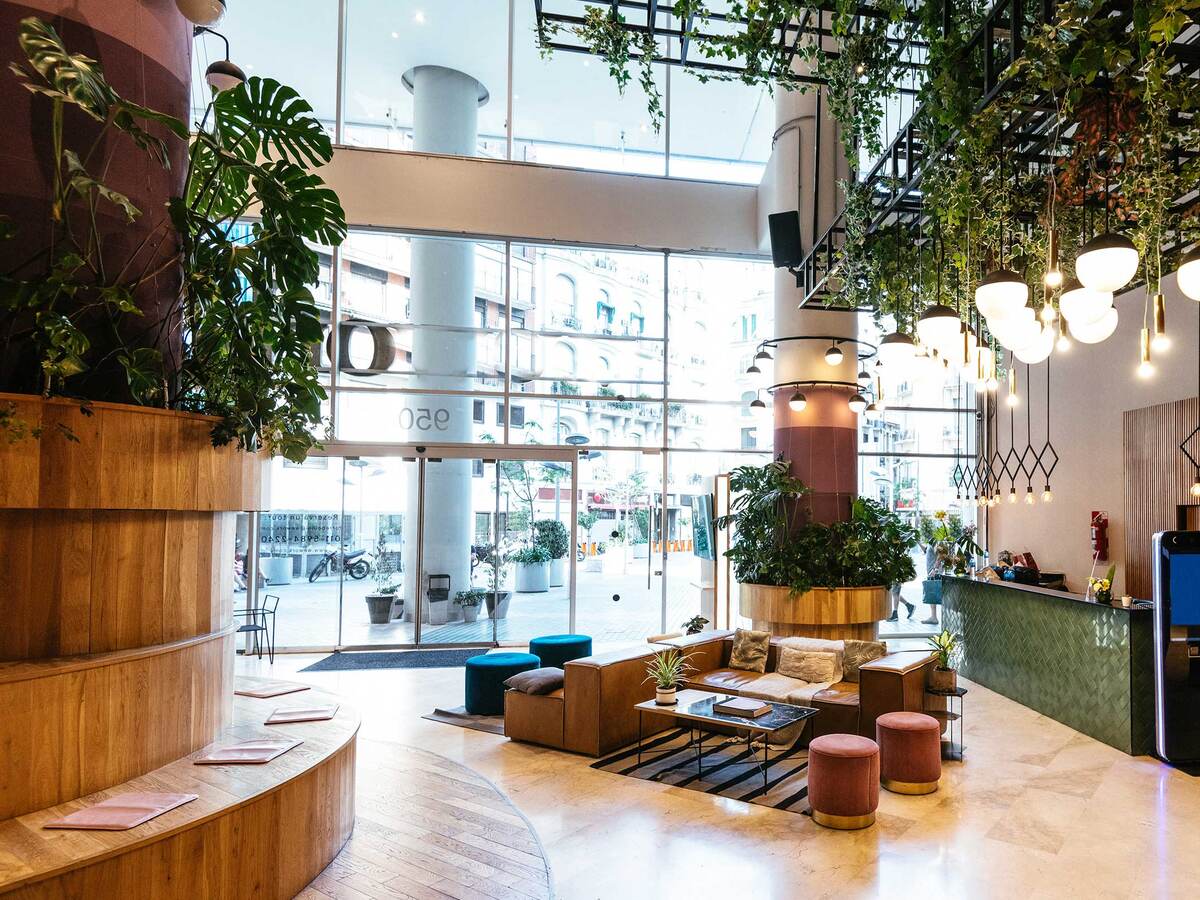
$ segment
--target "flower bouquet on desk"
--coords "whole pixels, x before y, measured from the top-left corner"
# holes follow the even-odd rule
[[[1116,568],[1115,563],[1108,568],[1104,578],[1088,577],[1088,593],[1095,601],[1100,603],[1111,604],[1113,598],[1112,589]]]

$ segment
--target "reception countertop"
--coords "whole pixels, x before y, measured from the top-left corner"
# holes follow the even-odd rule
[[[1017,583],[943,576],[944,627],[962,636],[960,671],[967,678],[1129,754],[1144,754],[1152,751],[1154,722],[1152,605],[1140,602],[1129,608],[1100,603],[1078,594]]]

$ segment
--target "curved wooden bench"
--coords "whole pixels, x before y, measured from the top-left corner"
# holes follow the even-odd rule
[[[262,723],[277,706],[340,703],[337,697],[314,689],[271,699],[234,698],[234,723],[222,735],[221,742],[284,735],[303,739],[304,743],[263,766],[196,766],[192,754],[139,777],[84,798],[0,822],[0,894],[18,898],[105,897],[208,898],[212,900],[295,897],[335,857],[351,834],[354,818],[354,765],[359,716],[344,704],[331,721],[265,727]],[[41,824],[123,791],[195,792],[200,798],[127,832],[45,830]],[[259,681],[247,677],[238,684]]]

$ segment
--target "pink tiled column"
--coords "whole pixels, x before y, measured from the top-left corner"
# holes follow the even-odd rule
[[[848,389],[815,386],[802,389],[807,399],[806,408],[798,413],[789,409],[790,391],[776,393],[774,404],[774,450],[792,463],[792,474],[802,479],[813,490],[809,497],[814,521],[828,523],[845,520],[848,516],[851,502],[857,493],[857,419],[847,406]]]

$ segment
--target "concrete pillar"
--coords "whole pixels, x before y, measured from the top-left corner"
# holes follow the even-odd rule
[[[414,237],[411,258],[410,314],[412,326],[412,387],[445,390],[469,390],[475,385],[476,353],[474,287],[475,245],[467,241]],[[426,603],[426,621],[438,625],[460,613],[452,604],[454,593],[470,587],[470,549],[473,537],[472,473],[470,460],[446,459],[426,462],[423,570],[419,588],[412,577],[405,580],[406,609],[411,610],[417,589],[425,600],[429,574],[450,574],[452,603],[434,608]],[[488,100],[488,92],[477,80],[462,72],[438,66],[420,66],[405,73],[404,82],[414,97],[414,150],[471,157],[476,152],[478,107]],[[472,400],[466,396],[406,395],[404,402],[413,413],[409,440],[431,444],[471,442],[472,438]],[[415,466],[409,477],[409,512],[405,520],[403,557],[406,572],[415,575],[418,538],[416,517],[417,475]]]
[[[775,96],[777,139],[763,184],[763,229],[766,214],[799,209],[802,242],[806,252],[822,237],[842,205],[838,181],[849,177],[849,167],[844,156],[836,122],[829,116],[827,103],[813,90],[804,93],[777,91]],[[792,463],[792,471],[812,489],[812,507],[815,520],[829,523],[847,518],[851,499],[857,494],[857,417],[846,405],[855,388],[811,386],[801,388],[807,399],[806,409],[796,413],[787,405],[794,391],[785,388],[774,396],[774,451]],[[798,309],[805,296],[789,272],[778,268],[775,277],[775,336],[816,335],[857,336],[856,314]],[[775,355],[772,383],[796,380],[825,380],[855,383],[858,369],[855,344],[842,344],[843,363],[832,367],[823,359],[830,342],[798,341],[782,343]]]

